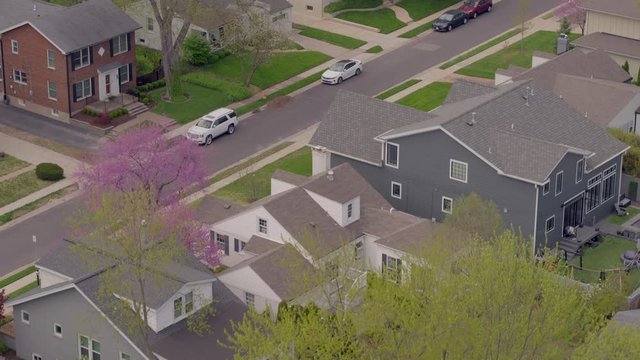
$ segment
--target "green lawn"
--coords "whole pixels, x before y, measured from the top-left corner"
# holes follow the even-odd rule
[[[409,14],[413,20],[418,20],[435,13],[459,2],[459,0],[401,0],[397,5],[405,9]]]
[[[471,50],[440,66],[440,69],[446,69],[467,59],[493,46],[505,41],[519,33],[519,29],[515,29],[504,34],[477,47]]]
[[[16,219],[29,213],[47,204],[51,201],[60,198],[65,195],[72,191],[78,190],[75,184],[47,195],[39,199],[22,206],[14,210],[0,215],[0,225],[2,225]]]
[[[38,285],[37,281],[34,281],[26,285],[7,295],[6,300],[10,300],[11,299],[19,296],[29,291],[38,287]]]
[[[295,52],[285,52],[275,54],[269,62],[257,69],[251,83],[259,88],[265,89],[290,78],[325,62],[331,59],[329,55],[314,51],[297,51]],[[230,55],[207,67],[207,70],[212,71],[220,76],[239,83],[243,83],[244,78],[242,68],[241,59],[235,55]]]
[[[629,215],[621,216],[616,215],[618,214],[613,214],[609,215],[606,219],[607,222],[614,224],[621,225],[632,218],[636,215],[640,213],[640,208],[632,207],[628,207],[626,210],[628,214]]]
[[[29,166],[29,163],[18,159],[14,157],[4,153],[4,156],[0,158],[0,176],[6,175],[23,168]]]
[[[228,177],[245,169],[267,157],[280,151],[294,143],[290,141],[287,141],[274,146],[247,160],[239,164],[225,170],[217,174],[209,180],[209,184],[213,184]]]
[[[35,266],[31,266],[29,267],[24,269],[12,275],[1,280],[0,281],[0,289],[6,287],[6,286],[15,282],[35,272],[36,270]]]
[[[394,11],[386,8],[373,11],[360,12],[358,11],[353,11],[341,13],[335,17],[345,20],[379,29],[380,33],[388,34],[407,25],[396,18]]]
[[[46,181],[38,179],[35,173],[35,169],[27,172],[10,179],[0,182],[0,208],[14,202],[30,194],[54,183],[55,182]]]
[[[428,22],[413,29],[399,35],[399,37],[404,38],[412,38],[418,35],[431,29],[432,29],[432,22]]]
[[[451,83],[443,82],[434,82],[400,99],[396,103],[411,107],[425,111],[430,111],[441,105],[445,99],[452,85]]]
[[[362,40],[347,36],[319,29],[298,24],[294,24],[294,28],[301,30],[299,34],[304,36],[322,41],[338,46],[349,49],[355,49],[360,47],[366,44],[367,42]]]
[[[341,1],[334,2],[324,7],[324,11],[328,13],[332,13],[343,10],[350,9],[363,9],[374,8],[382,5],[383,0],[339,0]]]
[[[178,101],[171,103],[161,100],[161,94],[166,90],[163,88],[157,89],[149,93],[150,98],[157,104],[151,111],[160,114],[165,115],[175,120],[179,123],[184,124],[194,120],[215,109],[225,106],[231,102],[225,93],[220,91],[211,89],[185,82],[183,82],[182,89],[190,96],[189,100]]]
[[[376,45],[366,50],[366,53],[379,53],[383,51],[383,49],[380,45]]]
[[[418,79],[411,79],[386,91],[376,96],[377,99],[383,100],[392,96],[418,83],[422,81]]]
[[[496,70],[500,68],[505,69],[510,65],[520,66],[526,68],[531,68],[532,57],[533,51],[541,51],[551,53],[555,53],[557,33],[552,31],[539,31],[529,36],[524,38],[523,46],[525,50],[521,51],[521,42],[517,41],[506,48],[473,63],[455,72],[462,75],[492,79],[494,79]],[[576,39],[579,35],[571,33],[570,38],[572,40]]]
[[[598,246],[594,248],[589,247],[584,249],[583,258],[583,268],[596,271],[591,271],[574,269],[574,276],[576,280],[587,283],[598,283],[600,274],[599,270],[621,269],[623,266],[619,256],[628,250],[636,250],[636,246],[635,242],[618,238],[613,236],[606,236],[602,243]],[[632,269],[627,278],[627,284],[634,288],[640,285],[640,270]],[[576,257],[570,261],[570,265],[579,266],[579,258]],[[611,271],[606,274],[613,274]]]
[[[307,146],[294,152],[289,155],[259,169],[252,173],[248,174],[241,178],[215,192],[214,195],[222,198],[241,203],[249,203],[260,199],[270,195],[270,179],[273,173],[278,169],[280,169],[304,176],[311,176],[312,169],[311,162],[311,150]]]

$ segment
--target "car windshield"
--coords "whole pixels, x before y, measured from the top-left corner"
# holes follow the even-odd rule
[[[447,21],[451,21],[453,19],[453,15],[451,14],[444,14],[442,15],[441,15],[439,19],[442,20]]]
[[[213,122],[211,120],[201,119],[196,123],[196,126],[204,128],[210,128]]]
[[[475,6],[476,2],[476,0],[465,0],[464,3],[464,5],[471,6]]]
[[[339,72],[343,70],[344,64],[345,63],[337,63],[333,65],[332,65],[329,70]]]

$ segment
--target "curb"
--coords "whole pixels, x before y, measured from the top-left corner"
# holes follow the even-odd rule
[[[35,216],[40,214],[52,208],[70,200],[76,197],[83,192],[79,189],[75,191],[60,198],[54,200],[41,207],[30,212],[14,220],[12,220],[4,224],[0,225],[0,231],[5,230]],[[69,186],[74,185],[70,184]]]

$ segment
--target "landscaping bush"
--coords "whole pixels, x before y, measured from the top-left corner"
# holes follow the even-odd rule
[[[228,95],[229,99],[232,101],[238,101],[249,97],[253,94],[248,88],[217,78],[206,72],[194,72],[183,75],[182,79],[187,82],[207,88],[221,91]]]
[[[124,108],[119,108],[108,113],[108,117],[111,119],[117,118],[117,117],[128,114],[128,110]]]
[[[142,97],[142,102],[144,105],[148,105],[150,103],[150,99],[148,97],[144,97],[143,99]]]
[[[9,349],[7,345],[1,340],[0,341],[0,355],[4,354],[9,351]]]
[[[623,167],[622,171],[626,174],[636,177],[640,177],[640,136],[632,133],[626,132],[620,129],[610,128],[609,131],[612,135],[622,142],[630,146],[630,148],[624,156],[623,159]]]
[[[109,125],[111,121],[111,117],[108,116],[110,115],[106,113],[102,113],[94,120],[94,124],[102,126]]]
[[[84,114],[95,117],[99,115],[98,112],[95,111],[88,108],[84,108],[82,111]]]
[[[145,46],[136,46],[136,72],[138,76],[142,76],[148,74],[161,67],[162,55],[159,51],[144,47]]]
[[[138,93],[142,92],[146,92],[162,87],[166,86],[166,81],[163,79],[142,85],[137,88]]]
[[[53,163],[41,163],[36,166],[36,175],[39,179],[49,181],[56,181],[60,180],[64,178],[64,172],[62,168],[58,165]]]
[[[192,34],[185,39],[182,46],[182,54],[185,61],[190,64],[196,66],[200,66],[211,63],[213,61],[211,45],[209,41],[203,36],[196,34]]]
[[[127,90],[127,94],[137,97],[139,97],[141,93],[141,91],[137,88],[131,88]]]

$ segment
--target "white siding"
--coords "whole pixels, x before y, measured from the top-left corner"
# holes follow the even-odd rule
[[[343,224],[343,212],[345,211],[343,208],[343,204],[332,200],[313,192],[305,189],[309,196],[325,211],[339,224]]]
[[[271,195],[274,195],[294,188],[297,186],[288,183],[284,181],[277,179],[271,178]]]
[[[245,302],[245,293],[248,292],[254,295],[255,311],[262,313],[268,305],[276,312],[279,305],[282,300],[248,265],[234,270],[230,270],[221,274],[218,279],[230,289],[241,301]]]
[[[512,77],[508,75],[500,74],[497,71],[495,74],[494,85],[497,86],[501,84],[508,83],[512,82]]]
[[[38,267],[38,269],[40,280],[40,287],[43,288],[51,286],[60,283],[71,280],[71,278],[53,271],[46,269],[47,268]]]
[[[533,55],[532,58],[532,68],[534,68],[545,63],[549,61],[550,59],[543,57]]]
[[[405,253],[394,249],[392,249],[380,244],[375,243],[374,242],[375,246],[371,247],[370,259],[370,265],[373,270],[380,272],[382,269],[382,254],[399,259],[403,259],[404,264],[404,259],[406,255]]]
[[[587,18],[585,31],[585,35],[598,32],[602,32],[634,39],[640,39],[640,20],[636,20],[618,16],[591,11],[587,11]]]
[[[338,222],[341,226],[345,227],[356,221],[360,219],[360,198],[359,196],[352,200],[342,205],[342,221]],[[351,218],[348,217],[348,206],[350,203],[352,206],[352,211]]]
[[[192,291],[193,291],[194,312],[196,311],[204,305],[210,303],[213,299],[212,290],[212,286],[210,282],[203,284],[187,284],[180,289],[175,295],[153,313],[154,322],[149,324],[152,329],[157,332],[181,320],[186,317],[186,314],[176,319],[174,319],[173,303],[176,298],[183,296]]]
[[[305,16],[310,16],[320,18],[323,16],[323,8],[328,4],[334,1],[339,1],[337,0],[292,0],[288,1],[293,5],[293,10]],[[312,6],[312,9],[307,8]]]

